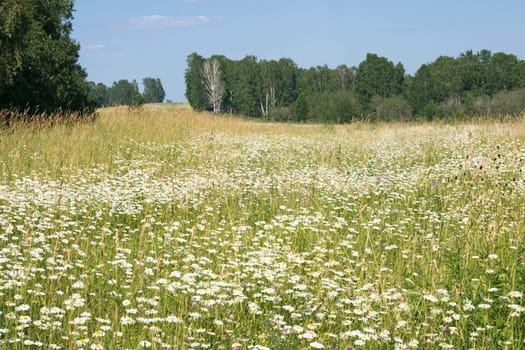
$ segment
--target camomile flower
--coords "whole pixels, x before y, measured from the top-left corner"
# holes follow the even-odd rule
[[[132,317],[128,316],[122,316],[120,319],[120,323],[123,325],[128,326],[126,325],[131,325],[135,323],[135,321]]]
[[[103,345],[100,343],[95,343],[91,344],[90,348],[93,350],[103,350],[105,349]]]
[[[310,342],[310,347],[311,347],[315,349],[321,349],[325,348],[323,344],[318,342],[312,342],[311,344]]]
[[[99,329],[95,331],[92,335],[94,337],[99,338],[104,336],[105,334],[105,332],[103,330]]]

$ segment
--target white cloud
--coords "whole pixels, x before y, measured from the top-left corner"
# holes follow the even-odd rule
[[[181,17],[175,16],[171,16],[151,15],[149,16],[144,16],[130,19],[130,24],[134,27],[138,29],[153,29],[176,28],[185,28],[206,25],[212,22],[209,17],[203,16],[185,16]]]

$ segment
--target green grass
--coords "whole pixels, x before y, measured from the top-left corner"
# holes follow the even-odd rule
[[[150,105],[139,111],[117,108],[101,110],[98,119],[91,123],[36,128],[20,125],[0,132],[0,349],[138,349],[266,349],[382,349],[405,348],[520,349],[525,346],[524,314],[525,268],[525,128],[523,120],[450,125],[430,124],[356,124],[344,126],[256,123],[232,117],[218,117],[193,112],[183,105]]]

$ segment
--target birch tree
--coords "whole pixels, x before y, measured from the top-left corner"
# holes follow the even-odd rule
[[[224,94],[224,86],[221,77],[220,62],[216,59],[208,59],[203,63],[202,72],[203,83],[205,87],[207,96],[208,102],[213,108],[213,113],[221,113],[222,107],[222,102]]]

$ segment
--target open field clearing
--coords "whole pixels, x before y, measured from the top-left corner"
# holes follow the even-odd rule
[[[525,343],[525,122],[448,125],[356,125],[342,126],[267,124],[195,113],[188,109],[146,106],[144,111],[130,112],[126,109],[104,109],[96,123],[33,130],[22,126],[0,131],[0,349],[441,349],[523,349]]]

